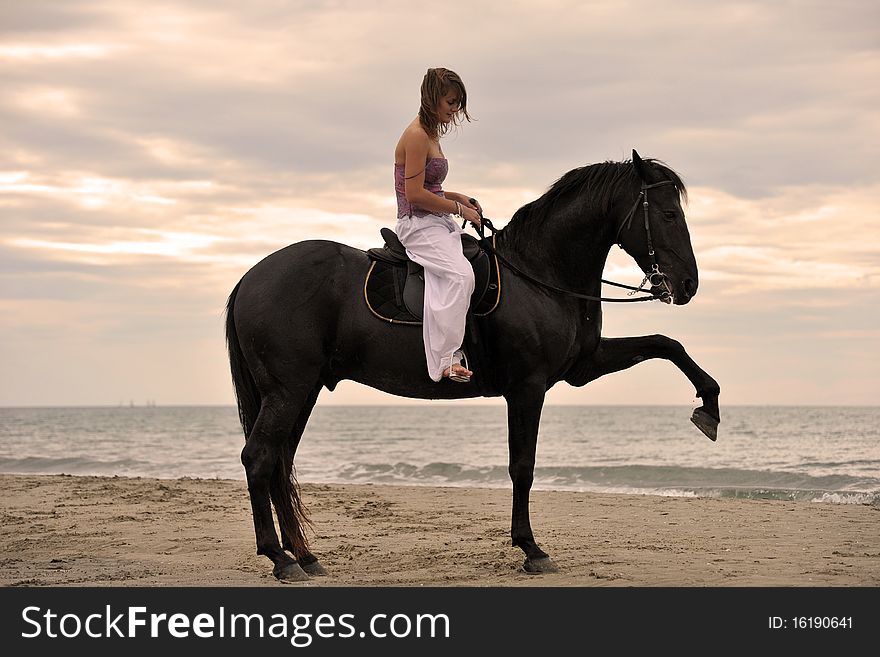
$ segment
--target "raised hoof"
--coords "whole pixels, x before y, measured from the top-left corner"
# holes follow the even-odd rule
[[[303,565],[302,568],[308,575],[313,576],[325,576],[329,574],[324,567],[317,560],[311,563]]]
[[[283,582],[290,582],[309,581],[309,576],[308,575],[299,564],[294,562],[295,563],[289,563],[282,566],[277,566],[273,569],[273,573],[276,578]]]
[[[553,573],[558,572],[558,568],[551,558],[547,557],[536,559],[526,559],[523,565],[523,569],[526,573],[533,574]]]
[[[714,418],[701,408],[694,409],[694,411],[690,419],[698,429],[712,441],[716,441],[717,437],[717,430],[719,421]]]

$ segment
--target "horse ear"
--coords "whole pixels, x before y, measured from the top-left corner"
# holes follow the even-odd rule
[[[632,162],[639,177],[643,182],[650,183],[651,181],[650,173],[647,165],[641,158],[634,148],[632,151]]]

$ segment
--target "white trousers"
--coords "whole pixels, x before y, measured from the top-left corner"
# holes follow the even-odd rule
[[[428,215],[424,217],[403,217],[398,220],[396,232],[409,257],[424,268],[425,288],[423,315],[423,335],[429,377],[435,381],[440,381],[443,371],[451,366],[454,352],[462,346],[465,330],[466,314],[475,285],[472,267],[463,254],[461,243],[462,228],[449,216]]]

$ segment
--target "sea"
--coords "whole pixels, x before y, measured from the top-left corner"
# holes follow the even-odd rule
[[[689,497],[716,497],[874,505],[880,506],[880,407],[732,406],[723,408],[718,440],[712,443],[688,419],[693,408],[672,406],[547,406],[542,413],[533,489]],[[0,473],[94,475],[136,477],[245,479],[239,456],[244,440],[234,406],[148,406],[41,408],[0,408]],[[312,414],[295,460],[300,483],[326,483],[511,488],[507,467],[506,408],[502,405],[460,405],[437,403],[396,406],[318,406]]]

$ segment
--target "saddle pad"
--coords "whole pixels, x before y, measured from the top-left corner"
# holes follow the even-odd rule
[[[406,267],[394,265],[384,261],[373,260],[366,277],[364,287],[364,295],[367,305],[373,314],[381,319],[394,323],[421,325],[421,319],[414,316],[407,310],[402,300],[401,291],[403,284],[402,278],[406,276]]]
[[[383,260],[373,260],[366,276],[364,284],[364,298],[369,309],[378,318],[393,323],[422,325],[421,316],[410,311],[407,306],[421,308],[421,300],[415,301],[412,297],[414,290],[423,295],[423,279],[410,282],[407,300],[403,299],[407,276],[421,276],[421,267],[418,274],[409,272],[407,267],[404,263],[392,264]],[[500,269],[495,255],[485,254],[485,258],[481,257],[474,262],[477,281],[474,295],[471,299],[471,311],[478,316],[489,315],[500,303],[501,288]]]

